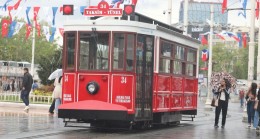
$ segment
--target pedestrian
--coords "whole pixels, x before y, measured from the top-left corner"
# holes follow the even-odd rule
[[[13,92],[15,91],[15,81],[14,78],[11,82],[12,93]]]
[[[248,122],[248,128],[251,128],[251,123],[253,123],[254,119],[255,112],[254,107],[254,105],[256,97],[257,84],[256,83],[252,83],[250,88],[249,88],[247,93],[246,96],[247,106]]]
[[[254,112],[255,110],[254,114],[254,118],[253,125],[254,129],[257,129],[259,120],[259,114],[257,110],[258,107],[255,108],[255,105],[258,105],[258,99],[259,87],[260,87],[258,84],[258,89],[256,90],[256,94],[254,106]]]
[[[220,112],[222,111],[222,123],[221,128],[224,128],[225,127],[227,111],[228,107],[228,102],[230,97],[229,96],[230,92],[230,88],[231,86],[228,80],[226,79],[222,79],[221,82],[221,86],[219,87],[215,93],[215,94],[219,100],[218,101],[218,106],[216,106],[215,113],[215,122],[214,127],[216,128],[220,127],[218,125]]]
[[[38,85],[37,83],[37,80],[34,80],[34,83],[32,85],[32,90],[33,92],[40,87]]]
[[[33,81],[32,77],[28,70],[28,68],[24,68],[24,75],[22,83],[21,99],[22,99],[26,107],[25,106],[24,110],[28,110],[29,108],[29,94],[31,90]]]
[[[62,75],[60,78],[59,76],[58,83],[56,81],[55,87],[53,92],[55,101],[55,112],[57,115],[58,111],[58,107],[61,103],[62,95]]]
[[[244,103],[245,93],[244,89],[241,89],[239,92],[240,104],[241,108],[243,108]]]
[[[52,96],[53,100],[51,105],[49,109],[49,114],[54,114],[55,104],[54,91],[53,89],[53,91]],[[59,78],[55,78],[54,84],[54,90],[55,88],[59,81]]]

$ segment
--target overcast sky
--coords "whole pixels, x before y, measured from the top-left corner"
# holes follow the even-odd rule
[[[61,26],[65,18],[74,19],[84,18],[84,16],[80,15],[79,10],[79,6],[89,5],[89,3],[92,5],[97,5],[97,3],[101,1],[99,0],[45,0],[22,0],[20,7],[20,8],[17,13],[17,11],[12,12],[12,15],[16,15],[19,17],[25,17],[25,11],[27,6],[31,6],[32,7],[36,6],[45,7],[52,7],[56,6],[59,7],[63,5],[64,4],[74,4],[76,8],[75,15],[75,16],[64,17],[61,13],[57,12],[56,19],[57,26]],[[143,14],[164,22],[167,22],[167,15],[163,15],[163,11],[168,9],[168,0],[138,0],[136,11]],[[250,13],[248,11],[247,18],[246,20],[243,16],[238,16],[238,12],[236,11],[229,11],[229,18],[228,22],[234,25],[240,25],[249,26],[250,17]],[[182,0],[173,0],[173,6],[172,23],[177,23],[179,19],[179,13],[180,1]],[[41,20],[48,20],[50,23],[52,19],[52,11],[50,10],[48,14],[49,16],[50,17],[46,17],[44,13],[43,9],[40,9],[39,16]],[[240,7],[240,0],[228,0],[228,8]],[[208,1],[222,2],[222,0],[197,0],[199,1],[203,1],[210,2]],[[9,5],[14,5],[18,0],[12,0],[11,4]],[[6,0],[0,0],[0,5],[4,4]],[[30,17],[32,20],[33,14],[32,9],[30,13]],[[6,12],[0,12],[3,14],[8,15],[8,13]],[[248,4],[247,8],[250,8],[250,2],[248,2]],[[112,0],[106,0],[109,2]]]

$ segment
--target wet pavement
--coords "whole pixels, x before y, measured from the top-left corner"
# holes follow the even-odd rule
[[[20,139],[73,139],[77,138],[84,139],[133,139],[131,138],[140,139],[145,139],[143,138],[152,139],[244,139],[259,138],[256,134],[254,129],[246,129],[246,123],[242,122],[243,113],[243,109],[239,108],[239,103],[229,103],[228,117],[225,129],[219,128],[215,129],[213,126],[214,122],[214,111],[204,111],[204,102],[199,100],[199,108],[197,117],[195,118],[193,122],[189,121],[181,122],[181,124],[177,126],[154,128],[147,130],[137,131],[115,130],[94,130],[86,128],[70,127],[64,127],[63,120],[56,117],[48,115],[48,106],[32,105],[30,111],[27,113],[23,112],[23,104],[18,104],[6,103],[0,102],[0,138],[7,139],[11,139],[15,138]]]

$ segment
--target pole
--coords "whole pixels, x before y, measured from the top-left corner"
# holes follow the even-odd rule
[[[254,49],[255,45],[254,47],[255,43],[254,41],[255,37],[255,33],[254,35],[255,31],[255,0],[251,0],[251,18],[250,31],[250,35],[249,50],[249,54],[248,69],[248,82],[250,85],[253,79],[254,73],[254,55],[255,47]]]
[[[35,33],[36,23],[37,22],[33,21],[33,31],[32,44],[32,55],[31,68],[31,74],[33,78],[34,76],[34,62],[35,48]]]
[[[183,34],[186,35],[188,34],[188,0],[185,0],[184,3],[184,30]]]
[[[172,15],[172,0],[168,0],[168,11],[167,9],[168,15],[168,24],[171,25]]]
[[[258,30],[259,28],[258,33],[258,49],[257,64],[257,80],[260,80],[260,17],[258,20]],[[257,13],[258,11],[260,16],[260,10],[256,11]]]
[[[210,33],[209,48],[209,55],[208,70],[208,90],[207,99],[205,105],[206,103],[205,108],[207,110],[212,110],[212,107],[210,106],[211,104],[211,94],[212,92],[210,84],[212,72],[212,49],[213,41],[212,43],[213,39],[213,28],[214,16],[213,18],[214,12],[214,8],[212,3],[210,6],[210,9],[211,20],[210,25]]]

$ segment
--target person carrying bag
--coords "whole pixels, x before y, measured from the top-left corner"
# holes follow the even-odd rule
[[[215,113],[215,122],[214,127],[216,128],[220,127],[218,125],[220,112],[222,111],[222,123],[221,128],[224,128],[225,127],[227,111],[228,107],[228,102],[230,97],[229,96],[230,92],[229,91],[231,85],[230,84],[228,81],[229,80],[224,79],[222,80],[221,81],[221,85],[218,89],[216,93],[218,102],[216,106]],[[216,105],[216,102],[215,103]]]

